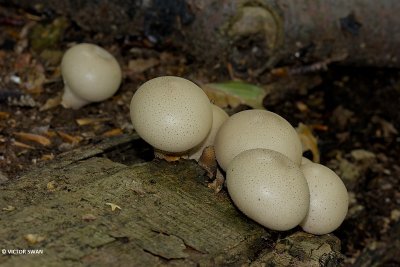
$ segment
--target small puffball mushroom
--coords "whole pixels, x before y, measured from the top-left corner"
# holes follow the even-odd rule
[[[130,114],[133,125],[138,134],[147,142],[155,148],[168,153],[182,153],[198,145],[205,139],[211,128],[213,117],[211,105],[207,96],[202,89],[192,82],[183,78],[171,76],[163,76],[148,81],[139,87],[131,100],[130,109]]]
[[[94,44],[83,43],[74,46],[67,50],[62,58],[61,71],[64,82],[64,92],[61,103],[63,107],[67,108],[78,109],[91,102],[97,102],[102,101],[112,96],[118,89],[120,85],[122,77],[121,69],[114,56],[104,49]]]
[[[211,104],[213,114],[213,118],[212,127],[205,140],[202,141],[202,143],[190,151],[189,156],[189,158],[194,159],[198,161],[201,156],[203,151],[206,147],[214,145],[214,140],[217,133],[220,127],[229,117],[229,115],[221,108],[213,104]]]
[[[228,166],[226,176],[228,192],[236,206],[245,214],[252,219],[264,226],[270,229],[284,231],[293,228],[299,224],[307,214],[309,203],[309,191],[306,180],[303,175],[298,164],[292,161],[284,155],[278,152],[268,149],[262,149],[253,149],[242,152],[233,159]]]
[[[300,225],[306,232],[319,235],[330,233],[339,227],[345,218],[348,210],[348,193],[346,188],[341,179],[330,169],[320,164],[315,163],[301,164],[301,169],[307,181],[310,192],[310,205],[308,213]]]
[[[260,148],[272,149],[285,155],[291,160],[300,166],[302,154],[302,144],[295,129],[283,118],[277,114],[264,110],[246,110],[232,115],[220,128],[215,138],[215,152],[217,160],[222,169],[226,170],[229,163],[233,158],[241,152],[249,149]]]
[[[311,160],[303,156],[301,160],[301,165],[311,163],[313,163]]]

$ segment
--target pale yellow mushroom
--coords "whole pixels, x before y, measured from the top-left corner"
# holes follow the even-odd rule
[[[232,115],[220,128],[215,138],[215,152],[217,160],[222,169],[226,170],[229,163],[236,155],[246,150],[257,148],[262,148],[274,150],[283,154],[298,165],[301,165],[302,151],[302,145],[295,129],[283,118],[277,114],[264,110],[247,110]]]
[[[139,87],[132,99],[130,106],[130,114],[133,126],[141,138],[157,149],[169,153],[181,153],[186,152],[200,144],[207,136],[210,131],[213,119],[212,110],[211,105],[208,98],[202,89],[192,82],[183,78],[171,76],[163,76],[148,81]]]
[[[226,177],[228,192],[236,206],[245,214],[253,220],[270,229],[283,231],[291,229],[298,225],[306,215],[308,210],[310,198],[307,182],[300,169],[299,165],[281,153],[268,149],[263,149],[259,148],[244,151],[237,155],[229,164],[227,168]]]
[[[114,95],[121,83],[122,75],[120,66],[114,56],[104,49],[94,44],[83,43],[74,46],[67,50],[62,58],[61,69],[64,85],[64,91],[61,104],[66,108],[78,109],[92,102],[100,102]]]
[[[325,166],[315,163],[309,163],[301,165],[301,169],[308,183],[310,194],[310,206],[307,215],[301,223],[300,225],[306,232],[320,235],[330,233],[339,227],[345,218],[348,210],[348,193],[346,187],[338,175],[334,172]]]

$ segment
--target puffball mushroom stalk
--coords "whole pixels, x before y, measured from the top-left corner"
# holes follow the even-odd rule
[[[183,78],[171,76],[163,76],[148,81],[139,87],[132,98],[130,106],[130,114],[133,125],[138,134],[142,138],[156,149],[163,151],[168,154],[184,153],[200,144],[206,137],[210,131],[213,119],[211,104],[207,96],[202,89],[192,82]]]
[[[122,76],[121,68],[114,56],[104,49],[94,44],[83,43],[74,46],[67,50],[62,58],[61,71],[64,83],[64,92],[61,103],[63,107],[67,108],[78,109],[92,102],[97,102],[105,100],[115,94],[121,84]]]

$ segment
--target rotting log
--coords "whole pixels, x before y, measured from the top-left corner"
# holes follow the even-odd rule
[[[287,263],[298,266],[338,266],[343,260],[340,250],[340,240],[333,235],[315,236],[298,231],[279,233],[267,230],[244,216],[236,209],[225,192],[216,194],[205,185],[205,173],[194,161],[182,161],[175,164],[157,160],[146,161],[136,156],[147,149],[137,148],[143,144],[136,136],[124,136],[64,154],[51,163],[37,168],[0,186],[0,249],[43,249],[43,255],[0,255],[0,265],[5,266],[201,266],[260,266],[264,264],[279,266]],[[119,149],[134,156],[121,157]],[[27,238],[28,234],[36,235],[36,239]]]
[[[36,11],[40,14],[54,14],[65,16],[71,20],[83,30],[105,34],[119,39],[128,37],[138,42],[145,39],[154,46],[182,49],[193,56],[196,61],[203,61],[207,64],[220,64],[231,63],[237,71],[252,71],[256,73],[273,67],[277,64],[316,63],[328,64],[333,61],[340,61],[346,64],[400,67],[400,16],[400,6],[396,0],[369,1],[356,0],[354,1],[338,0],[314,1],[264,0],[188,0],[112,1],[108,0],[90,1],[75,1],[31,0],[1,1],[4,5],[14,5]]]

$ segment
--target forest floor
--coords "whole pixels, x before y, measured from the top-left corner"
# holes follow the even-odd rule
[[[31,169],[34,165],[53,160],[61,153],[114,136],[133,133],[129,115],[129,103],[137,87],[148,79],[164,75],[174,75],[184,77],[200,83],[228,81],[233,78],[228,65],[224,73],[203,68],[177,51],[163,51],[152,46],[147,42],[122,38],[113,42],[104,42],[109,37],[81,31],[61,19],[52,22],[40,21],[39,17],[0,7],[0,183],[10,182]],[[270,103],[267,97],[264,101],[264,107],[279,114],[296,126],[300,123],[307,124],[317,138],[321,162],[336,171],[344,181],[350,193],[350,204],[348,216],[342,226],[334,234],[342,240],[342,251],[346,257],[346,263],[352,264],[363,251],[370,250],[392,241],[392,226],[400,223],[400,162],[398,158],[400,151],[400,71],[395,69],[362,68],[337,66],[330,66],[329,70],[311,75],[320,77],[320,83],[305,90],[293,90],[285,94],[285,98]],[[123,83],[115,96],[103,102],[91,104],[79,110],[65,109],[59,105],[63,85],[59,67],[62,54],[74,42],[109,43],[103,47],[116,56],[123,69]],[[262,76],[247,82],[263,86],[267,86]],[[400,262],[398,257],[385,262],[395,264]]]

